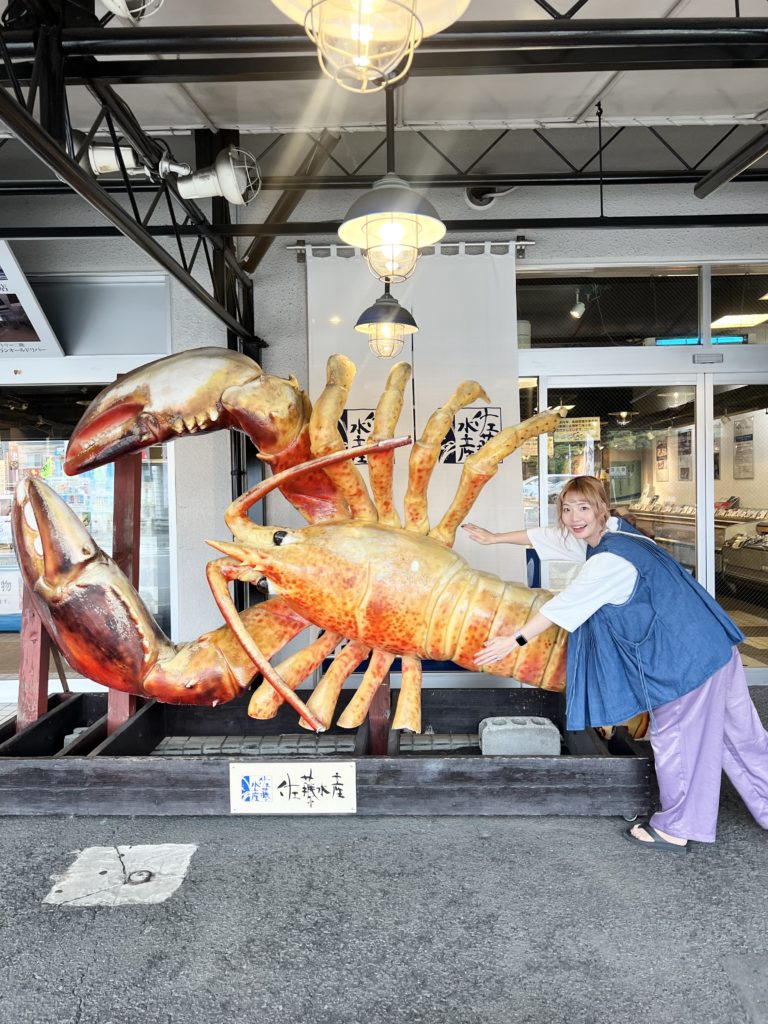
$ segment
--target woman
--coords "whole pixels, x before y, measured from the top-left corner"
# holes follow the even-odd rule
[[[506,543],[532,545],[542,558],[586,562],[579,575],[512,636],[497,636],[485,643],[476,658],[477,665],[491,665],[554,624],[569,631],[566,716],[570,730],[616,724],[648,709],[661,810],[625,832],[628,839],[651,851],[688,852],[691,841],[714,842],[721,774],[724,769],[758,823],[768,829],[768,736],[751,701],[737,645],[745,638],[716,602],[669,554],[622,519],[611,517],[603,485],[593,477],[581,476],[566,483],[557,499],[558,526],[495,534],[469,523],[464,527],[472,539],[481,544]]]

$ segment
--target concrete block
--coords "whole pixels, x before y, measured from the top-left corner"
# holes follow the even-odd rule
[[[539,755],[559,755],[561,751],[561,739],[559,730],[551,720],[542,717],[524,716],[514,717],[489,717],[481,721],[478,729],[482,755],[516,755],[520,756]]]

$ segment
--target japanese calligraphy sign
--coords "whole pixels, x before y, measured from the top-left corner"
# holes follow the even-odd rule
[[[446,464],[459,464],[465,462],[468,457],[478,451],[486,442],[500,431],[502,426],[501,408],[497,406],[467,407],[454,416],[453,423],[442,443],[439,461]]]
[[[342,413],[338,425],[341,436],[347,448],[360,447],[370,442],[373,429],[375,413],[375,409],[345,409]],[[365,457],[361,457],[352,461],[359,464],[366,462]]]
[[[305,762],[294,761],[235,763],[230,764],[230,808],[232,814],[355,814],[357,809],[356,800],[356,766],[354,762],[323,761]]]

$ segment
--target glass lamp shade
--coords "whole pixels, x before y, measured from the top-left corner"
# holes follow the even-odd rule
[[[400,354],[404,345],[405,332],[401,325],[385,323],[384,324],[372,325],[368,331],[368,342],[371,352],[379,358],[392,358]]]
[[[276,7],[290,19],[302,25],[313,43],[317,46],[318,58],[323,72],[348,90],[361,93],[377,91],[401,79],[409,70],[415,49],[424,37],[435,33],[451,24],[465,12],[471,0],[273,0]]]
[[[404,281],[413,271],[421,248],[435,244],[445,235],[445,228],[432,204],[396,175],[388,174],[352,204],[338,233],[345,244],[364,249],[369,268],[377,278],[395,283]]]
[[[355,326],[355,330],[368,336],[369,346],[372,352],[379,358],[390,358],[399,354],[403,347],[405,337],[418,331],[418,327],[413,316],[392,297],[387,284],[384,294],[370,307],[361,314]]]

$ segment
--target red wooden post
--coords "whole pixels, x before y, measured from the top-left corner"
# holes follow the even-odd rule
[[[141,452],[121,457],[115,462],[114,483],[113,539],[113,559],[137,589],[139,580],[140,529],[141,521]],[[137,695],[111,689],[108,696],[107,733],[110,734],[121,725],[137,710]]]
[[[388,747],[390,712],[390,676],[388,672],[375,693],[368,712],[369,732],[369,754],[376,756],[382,756],[387,754]]]
[[[22,615],[20,641],[21,646],[20,655],[19,680],[16,727],[17,732],[34,722],[48,710],[48,694],[50,639],[34,606],[26,587],[24,586],[22,600]]]

